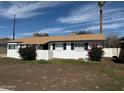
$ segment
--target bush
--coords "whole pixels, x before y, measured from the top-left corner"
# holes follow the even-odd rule
[[[35,60],[36,58],[36,48],[33,46],[27,46],[24,48],[20,47],[19,49],[19,53],[22,59],[25,60]]]
[[[88,53],[90,60],[95,61],[100,61],[103,55],[103,51],[101,47],[98,47],[98,45],[94,43],[93,45],[92,43],[92,46],[90,50],[89,49]]]

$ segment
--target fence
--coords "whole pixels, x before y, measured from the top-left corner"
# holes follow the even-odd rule
[[[104,53],[103,57],[110,57],[115,56],[119,56],[120,52],[120,48],[105,48],[103,49]]]
[[[36,51],[37,55],[36,59],[40,60],[41,59],[45,59],[46,60],[54,58],[58,58],[71,59],[76,59],[83,58],[87,57],[88,53],[87,55],[87,51],[58,51],[44,50],[38,50]],[[103,57],[106,57],[119,56],[120,50],[120,48],[105,48],[103,49],[104,53]],[[11,57],[20,59],[20,57],[18,51],[19,50],[9,50],[8,48],[7,53],[7,57]]]

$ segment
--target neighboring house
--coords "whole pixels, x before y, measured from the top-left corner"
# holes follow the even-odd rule
[[[102,46],[103,44],[103,40],[104,42],[105,38],[103,34],[84,34],[82,35],[76,35],[60,36],[53,36],[39,37],[23,38],[18,39],[8,42],[7,57],[18,58],[20,58],[18,51],[20,46],[25,47],[27,45],[32,45],[36,46],[36,51],[37,55],[36,59],[41,60],[39,59],[44,59],[46,60],[54,58],[58,58],[71,59],[87,58],[88,54],[88,49],[89,49],[91,44],[94,42],[98,43],[99,46]]]
[[[7,43],[6,42],[11,40],[8,38],[1,38],[0,41],[0,57],[2,55],[6,55],[7,53]]]

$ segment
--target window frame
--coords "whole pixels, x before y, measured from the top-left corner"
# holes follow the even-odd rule
[[[8,47],[9,50],[16,50],[18,47],[18,45],[14,44],[9,44]]]
[[[55,48],[56,46],[56,50],[60,51],[63,50],[63,43],[58,42],[57,44],[56,42]]]
[[[76,42],[75,44],[74,42],[74,50],[78,50],[76,51],[80,50],[78,51],[82,50],[80,51],[84,50],[84,43],[80,42]]]

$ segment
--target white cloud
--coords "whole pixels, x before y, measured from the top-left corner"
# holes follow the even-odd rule
[[[109,16],[107,17],[105,16],[103,20],[103,23],[117,23],[124,22],[124,15],[123,17],[124,13],[124,12],[120,13],[119,12],[115,12],[112,14],[107,13],[109,14],[105,14]]]
[[[80,28],[76,30],[74,30],[70,28],[64,28],[58,27],[48,28],[42,29],[38,31],[34,31],[36,32],[43,33],[56,34],[62,34],[66,33],[66,34],[71,32],[84,31],[84,30],[87,31],[95,31],[100,29],[99,25],[94,26],[96,25],[92,26],[90,26],[85,29],[83,28],[84,29]],[[110,28],[111,29],[113,29],[114,30],[119,28],[123,26],[124,24],[103,24],[103,30],[104,30],[108,29],[108,33]],[[18,33],[17,36],[25,36],[23,37],[28,36],[32,36],[34,32],[28,32],[24,33]]]
[[[98,25],[99,23],[99,8],[97,3],[96,2],[94,3],[83,5],[82,6],[72,10],[72,12],[71,10],[67,16],[61,16],[60,18],[56,19],[59,23],[75,24],[80,24],[84,25],[83,24],[88,26],[89,24],[89,26],[92,25]],[[110,25],[114,23],[118,23],[124,21],[124,12],[123,8],[119,7],[121,8],[115,7],[117,8],[113,7],[112,8],[112,3],[110,7],[110,3],[107,2],[104,8],[103,15],[103,22],[104,24],[108,24],[109,23]],[[106,28],[105,29],[108,27],[106,26],[105,26]]]
[[[28,32],[24,33],[17,33],[16,36],[29,36],[33,35],[33,32]]]
[[[124,21],[124,15],[123,17],[124,13],[124,9],[122,8],[106,8],[108,9],[104,10],[104,11],[103,15],[104,13],[103,18],[103,23],[116,23],[114,22],[119,23]]]
[[[37,32],[42,32],[45,33],[43,32],[52,33],[59,32],[63,30],[62,28],[49,28],[45,29],[42,29]]]
[[[44,32],[51,34],[52,33],[56,34],[57,33],[67,33],[73,31],[68,28],[66,28],[62,27],[64,28],[58,27],[52,27],[54,28],[50,28],[42,29],[38,31],[35,31],[41,33],[46,33]]]
[[[34,34],[32,33],[38,32],[39,33],[43,33],[56,34],[69,33],[73,31],[73,30],[65,28],[55,27],[53,28],[48,28],[42,29],[38,31],[32,32],[22,33],[18,33],[17,36],[32,36]]]
[[[124,22],[124,17],[116,18],[117,17],[106,20],[103,20],[103,23],[107,23],[105,24],[110,23],[119,23]]]
[[[41,1],[43,2],[12,2],[10,7],[6,8],[3,8],[1,11],[0,15],[8,18],[13,18],[14,14],[16,14],[16,18],[26,18],[36,15],[45,13],[43,12],[38,12],[35,10],[40,9],[51,7],[54,7],[60,4],[59,2],[45,2]]]
[[[57,21],[61,23],[75,24],[76,23],[88,22],[97,20],[99,17],[98,18],[99,14],[98,16],[99,13],[98,12],[99,8],[98,10],[98,5],[95,4],[97,3],[93,3],[91,4],[82,6],[78,8],[71,11],[68,16],[58,18]]]
[[[123,26],[123,24],[103,24],[103,30],[106,29],[117,29]],[[99,25],[95,26],[88,27],[84,30],[99,30],[100,28],[100,26]]]

